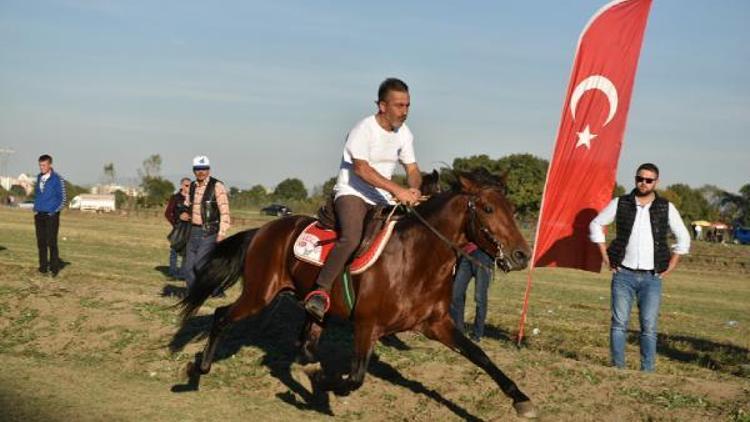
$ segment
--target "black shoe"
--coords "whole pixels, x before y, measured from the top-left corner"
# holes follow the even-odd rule
[[[327,299],[323,294],[317,293],[318,294],[313,294],[306,298],[304,305],[307,312],[309,313],[319,321],[322,321],[325,315],[328,305]]]
[[[470,340],[476,343],[480,343],[481,341],[481,337],[479,337],[475,334],[473,333],[469,335]]]
[[[43,274],[47,274],[48,272],[48,270],[46,268],[40,267],[39,266],[38,271],[39,273]]]
[[[51,270],[51,274],[54,279],[55,276],[56,278],[59,272],[59,269],[56,268]]]

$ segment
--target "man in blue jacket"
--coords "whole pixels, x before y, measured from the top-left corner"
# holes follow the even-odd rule
[[[60,262],[57,241],[60,213],[66,203],[66,194],[64,180],[59,174],[52,169],[52,157],[45,154],[38,157],[40,172],[37,176],[34,205],[36,234],[39,257],[39,273],[51,272],[54,278],[60,270]]]

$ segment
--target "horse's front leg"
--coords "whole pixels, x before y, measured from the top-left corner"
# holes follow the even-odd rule
[[[481,368],[496,382],[504,393],[513,400],[513,406],[520,417],[536,418],[536,411],[529,397],[524,394],[511,379],[504,374],[490,359],[481,348],[470,340],[456,328],[451,318],[447,314],[435,321],[425,325],[421,330],[423,334],[429,338],[439,341],[462,355]]]
[[[318,362],[318,345],[323,329],[322,325],[313,320],[309,315],[307,318],[298,339],[297,344],[298,349],[297,362],[304,365]]]
[[[357,389],[363,384],[365,376],[373,350],[373,346],[380,336],[376,334],[373,325],[355,325],[354,334],[354,355],[352,359],[350,372],[344,377],[339,376],[332,378],[320,371],[315,381],[318,387],[324,390],[333,391],[335,395],[345,396]]]

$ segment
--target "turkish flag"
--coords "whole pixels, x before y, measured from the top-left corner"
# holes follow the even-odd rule
[[[565,100],[554,153],[548,170],[534,249],[533,266],[567,267],[599,272],[601,267],[601,257],[597,247],[588,238],[588,224],[611,199],[636,70],[650,7],[652,0],[616,0],[606,5],[593,16],[580,36]]]

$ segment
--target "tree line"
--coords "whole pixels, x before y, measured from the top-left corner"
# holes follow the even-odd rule
[[[468,171],[481,166],[497,175],[506,175],[506,190],[509,200],[514,204],[516,215],[522,222],[534,223],[538,216],[549,161],[530,154],[512,154],[495,159],[483,154],[456,158],[450,166],[439,169],[441,179],[446,186],[453,170]],[[696,188],[677,182],[659,190],[659,194],[674,203],[687,223],[698,220],[721,221],[735,225],[750,227],[750,183],[744,184],[736,194],[712,185],[706,185]],[[278,201],[301,213],[314,213],[332,192],[337,178],[331,177],[322,184],[313,188],[311,193],[299,178],[285,178],[271,192],[258,183],[247,190],[229,186],[230,206],[238,209],[262,207]],[[161,175],[162,158],[157,153],[144,160],[138,174],[144,195],[136,198],[129,197],[122,191],[115,192],[117,208],[149,208],[162,207],[176,190],[175,185]],[[87,193],[88,189],[74,184],[66,180],[66,187],[69,199],[80,193]],[[113,184],[115,178],[114,164],[108,163],[103,167],[104,179]],[[0,186],[0,197],[4,200],[10,193],[24,198],[22,187],[14,186],[9,193]],[[629,191],[617,183],[613,190],[613,196],[621,195]],[[405,184],[404,175],[395,175],[394,180]]]

